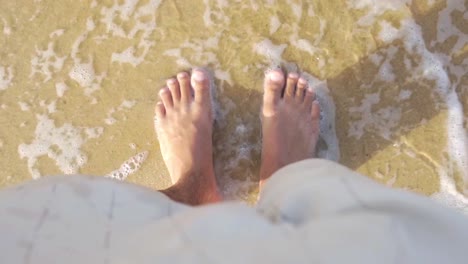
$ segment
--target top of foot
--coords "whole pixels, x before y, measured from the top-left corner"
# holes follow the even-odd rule
[[[207,72],[201,69],[194,69],[191,75],[185,72],[178,73],[176,78],[167,79],[167,87],[162,88],[159,93],[161,100],[156,106],[156,130],[162,155],[171,177],[171,182],[179,188],[186,188],[184,195],[190,192],[195,192],[194,196],[218,195],[213,166],[212,151],[212,129],[213,123],[210,84],[210,77]],[[190,197],[194,200],[201,197]]]
[[[312,87],[308,87],[307,80],[296,73],[292,72],[286,75],[280,69],[270,71],[266,74],[264,84],[264,91],[262,113],[262,131],[263,135],[262,158],[262,163],[260,175],[261,183],[267,179],[275,172],[279,169],[285,166],[298,161],[314,157],[319,131],[320,107],[318,101],[315,100],[315,94]]]

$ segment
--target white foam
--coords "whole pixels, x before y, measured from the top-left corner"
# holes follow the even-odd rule
[[[265,39],[260,42],[256,44],[255,43],[254,50],[255,52],[268,58],[270,62],[271,62],[278,65],[281,63],[282,59],[282,55],[287,46],[286,44],[276,45],[272,43],[270,39]]]
[[[126,109],[130,109],[135,106],[136,102],[135,100],[123,100],[121,104],[116,108],[112,108],[108,111],[107,116],[104,120],[104,122],[108,125],[112,125],[116,123],[117,121],[117,119],[113,117],[113,114],[124,110]]]
[[[58,168],[65,174],[72,174],[77,173],[79,169],[86,163],[87,159],[84,153],[82,153],[80,149],[85,140],[82,136],[82,128],[74,127],[70,123],[66,123],[59,127],[55,126],[54,121],[45,115],[36,115],[37,121],[34,138],[31,144],[23,143],[18,146],[18,153],[22,159],[27,159],[27,163],[28,169],[33,179],[37,179],[41,177],[41,172],[36,168],[38,158],[42,156],[47,156],[55,161]]]
[[[96,75],[95,70],[93,66],[93,62],[91,61],[87,63],[77,63],[76,61],[74,67],[70,70],[69,75],[70,78],[77,82],[80,86],[84,88],[85,94],[89,96],[95,91],[99,89],[102,81],[106,75],[105,72],[100,75]]]
[[[309,7],[307,11],[307,15],[310,17],[315,17],[316,15],[312,2],[311,4],[310,2]]]
[[[4,24],[3,27],[3,31],[4,35],[9,36],[12,32],[12,31],[11,27],[9,27],[7,22],[6,20],[2,18],[3,24]]]
[[[120,53],[116,52],[112,53],[111,60],[113,62],[124,63],[128,63],[134,66],[135,67],[143,62],[147,52],[146,50],[142,55],[138,56],[135,55],[137,51],[136,51],[135,47],[128,47],[128,48],[121,52]]]
[[[75,65],[69,73],[70,78],[71,78],[77,82],[80,86],[84,87],[88,87],[92,85],[96,77],[95,71],[93,65],[89,63],[84,64],[82,63],[80,64]]]
[[[399,37],[399,30],[396,28],[390,23],[384,20],[383,19],[380,23],[381,28],[378,36],[380,40],[387,44],[392,42]]]
[[[181,49],[179,48],[173,48],[175,49],[170,49],[165,51],[163,54],[164,55],[168,56],[175,57],[177,65],[183,68],[189,68],[191,67],[191,63],[185,58],[181,55]]]
[[[13,68],[10,66],[4,67],[0,66],[0,91],[3,90],[5,90],[11,86],[14,76]]]
[[[229,72],[220,69],[216,69],[215,72],[215,77],[219,80],[221,80],[228,83],[228,84],[232,86],[234,84],[231,78],[231,76]]]
[[[214,2],[213,2],[209,0],[203,0],[205,6],[205,10],[203,16],[203,20],[206,27],[213,27],[211,26],[227,23],[229,23],[230,19],[223,11],[223,8],[227,7],[229,5],[228,1],[218,0]],[[216,18],[217,24],[213,23],[212,18]]]
[[[124,108],[130,109],[136,105],[136,100],[123,100],[123,101],[119,107],[118,110],[122,110]]]
[[[388,82],[392,82],[395,80],[395,76],[393,72],[393,68],[390,62],[394,57],[396,53],[398,50],[397,48],[392,46],[387,49],[386,52],[387,55],[385,60],[380,66],[378,75],[381,80]]]
[[[348,8],[353,9],[366,9],[369,11],[356,22],[360,26],[370,26],[375,22],[377,18],[389,10],[398,10],[402,8],[407,4],[408,0],[394,0],[390,1],[372,0],[347,0],[347,4]]]
[[[35,76],[36,74],[44,76],[43,82],[47,82],[51,79],[53,74],[61,70],[64,64],[64,62],[67,56],[60,57],[55,53],[54,48],[54,42],[49,42],[47,49],[41,50],[36,47],[36,54],[31,60],[31,72],[30,77]]]
[[[56,88],[56,92],[58,97],[63,97],[64,93],[70,88],[63,82],[59,82],[61,83],[56,83],[55,88]]]
[[[56,106],[56,101],[52,101],[52,102],[46,105],[46,108],[49,114],[54,113],[57,111]]]
[[[351,121],[347,136],[359,139],[363,136],[365,131],[370,131],[375,132],[387,139],[390,139],[392,134],[393,130],[397,128],[402,114],[400,107],[385,107],[377,110],[373,110],[380,101],[380,92],[375,93],[369,93],[365,95],[359,106],[354,106],[349,108],[349,112],[354,116],[356,116],[356,119]]]
[[[336,134],[335,119],[335,105],[328,88],[327,81],[320,80],[311,75],[306,73],[301,73],[309,82],[308,86],[313,87],[318,101],[320,105],[321,110],[320,123],[320,137],[324,142],[327,146],[319,146],[317,150],[317,157],[334,161],[339,161],[340,157],[339,141]]]
[[[452,54],[463,49],[466,44],[468,40],[468,34],[467,34],[460,30],[454,25],[452,13],[455,11],[463,12],[465,18],[467,16],[467,12],[465,7],[466,3],[464,1],[456,0],[446,0],[446,7],[441,11],[439,13],[437,21],[437,42],[441,43],[445,41],[452,36],[456,36],[456,42],[452,49]],[[434,42],[430,44],[432,47],[435,43]]]
[[[297,20],[300,20],[302,16],[302,3],[299,3],[289,2],[289,4]]]
[[[401,90],[400,91],[399,96],[398,96],[400,100],[405,100],[409,99],[412,94],[412,91],[403,89]]]
[[[274,16],[271,16],[270,21],[270,35],[274,34],[279,28],[281,25],[281,23],[276,15],[272,15]]]
[[[440,191],[430,196],[433,198],[433,199],[445,205],[456,209],[464,214],[468,215],[468,198],[461,194],[456,190],[455,183],[452,177],[449,176],[445,170],[439,169],[438,173],[440,178]]]
[[[373,64],[377,66],[381,64],[384,59],[385,58],[381,55],[376,53],[372,53],[374,54],[369,55],[369,59],[373,62]]]
[[[149,0],[146,4],[138,6],[139,0],[127,0],[123,1],[114,1],[113,5],[108,8],[104,6],[101,10],[102,17],[101,21],[106,27],[108,33],[115,37],[119,37],[133,39],[139,34],[140,37],[139,42],[136,46],[130,46],[120,52],[116,52],[112,54],[111,61],[119,63],[129,63],[135,67],[143,62],[150,49],[155,43],[151,37],[152,32],[156,29],[156,11],[160,4],[161,0]],[[127,32],[121,25],[123,23],[121,21],[125,22],[130,21],[134,22],[134,27]],[[120,22],[116,22],[116,18],[120,21]]]
[[[58,29],[54,31],[49,34],[49,38],[53,38],[58,37],[64,34],[65,30],[63,29]]]
[[[461,84],[462,76],[466,74],[466,66],[452,64],[452,56],[454,52],[459,52],[466,43],[468,35],[460,31],[453,23],[451,14],[456,10],[465,12],[464,1],[448,0],[445,8],[439,14],[437,21],[437,39],[428,46],[433,47],[438,43],[442,43],[452,36],[456,36],[457,41],[448,54],[431,52],[426,46],[422,33],[421,27],[411,18],[407,18],[400,21],[400,29],[391,28],[386,22],[381,22],[381,31],[378,37],[388,44],[396,39],[402,39],[406,52],[420,58],[414,66],[406,56],[404,62],[406,70],[412,73],[412,79],[418,81],[431,80],[435,82],[434,91],[438,93],[448,111],[447,126],[447,150],[449,157],[438,169],[440,180],[441,192],[433,196],[437,199],[442,199],[444,203],[467,212],[468,200],[461,194],[457,192],[453,178],[454,169],[452,164],[462,171],[464,182],[468,182],[468,141],[466,133],[463,127],[463,110],[455,88]],[[378,103],[377,94],[367,95],[360,107],[350,109],[363,117],[360,121],[351,124],[349,134],[359,138],[363,132],[362,122],[366,122],[366,130],[373,129],[388,136],[388,130],[378,131],[381,127],[392,128],[401,113],[395,109],[387,109],[383,112],[370,115],[370,106]],[[361,18],[361,26],[370,26],[380,15],[389,10],[395,10],[402,7],[407,1],[348,0],[349,8],[368,9],[368,14]],[[411,96],[412,91],[405,90],[400,92],[399,99],[404,100]],[[372,121],[376,117],[386,119],[383,123]],[[380,58],[371,58],[375,64]],[[435,107],[440,108],[437,101]],[[390,116],[394,120],[387,120]],[[449,79],[449,75],[455,77]]]
[[[84,130],[88,138],[89,139],[93,139],[98,138],[103,135],[104,129],[103,127],[95,127],[93,128],[85,128]]]
[[[452,89],[447,96],[448,116],[447,120],[448,132],[448,151],[450,154],[450,158],[455,161],[458,166],[461,170],[462,175],[464,183],[468,183],[468,145],[467,130],[466,132],[463,125],[464,121],[463,107],[460,102],[456,92]],[[468,190],[466,190],[466,194],[468,194]]]
[[[142,166],[143,162],[147,159],[148,153],[148,151],[143,151],[145,152],[141,152],[125,161],[118,169],[111,172],[106,175],[106,177],[107,177],[123,181],[124,180],[130,175],[136,172]]]
[[[78,37],[75,41],[72,46],[71,54],[70,55],[74,63],[74,65],[68,74],[70,78],[77,82],[80,86],[84,88],[84,94],[87,96],[91,96],[92,93],[99,89],[103,80],[107,75],[106,71],[99,74],[96,73],[93,64],[93,59],[90,55],[87,62],[82,62],[82,58],[78,57],[79,49],[81,45],[87,38],[90,32],[94,30],[96,26],[92,18],[88,18],[86,24],[86,31]]]
[[[219,46],[219,41],[221,36],[221,32],[215,34],[215,35],[205,39],[192,39],[181,44],[176,48],[168,49],[162,55],[174,57],[177,64],[181,67],[188,68],[192,68],[197,67],[200,65],[210,65],[214,72],[215,77],[220,80],[226,82],[230,85],[234,85],[229,71],[223,70],[217,56],[213,51],[218,50]],[[185,58],[181,55],[183,50],[189,50],[192,55],[190,58]]]
[[[21,111],[29,111],[30,109],[30,108],[29,104],[25,102],[19,101],[18,104],[20,107]]]

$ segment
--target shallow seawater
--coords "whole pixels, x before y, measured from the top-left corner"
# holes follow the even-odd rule
[[[170,181],[162,160],[154,131],[153,112],[158,92],[166,78],[195,66],[207,67],[213,74],[216,87],[215,167],[220,185],[227,197],[253,201],[257,192],[261,139],[259,113],[264,72],[276,66],[311,74],[311,84],[321,87],[324,96],[334,100],[325,107],[324,119],[333,129],[322,129],[322,156],[338,159],[340,163],[387,185],[417,192],[468,212],[468,143],[467,139],[468,105],[468,1],[458,0],[346,0],[282,1],[235,0],[171,1],[148,0],[63,1],[41,0],[0,1],[0,186],[6,186],[50,175],[77,173],[108,176],[157,189],[169,186]]]

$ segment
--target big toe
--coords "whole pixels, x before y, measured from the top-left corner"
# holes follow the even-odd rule
[[[191,80],[191,84],[194,90],[194,101],[199,104],[204,105],[209,105],[211,101],[210,88],[210,82],[208,74],[203,70],[199,69],[194,69],[192,73]]]
[[[279,69],[273,70],[267,73],[265,77],[264,88],[263,114],[266,116],[270,116],[274,114],[276,105],[279,103],[284,86],[284,73]]]

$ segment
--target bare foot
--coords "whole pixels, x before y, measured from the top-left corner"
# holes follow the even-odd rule
[[[264,83],[264,93],[262,115],[262,131],[263,135],[262,158],[262,162],[260,172],[260,186],[275,172],[279,169],[289,164],[305,159],[314,157],[317,142],[319,134],[319,127],[320,107],[315,98],[314,90],[307,86],[307,81],[296,73],[289,73],[286,82],[284,74],[281,70],[274,70],[267,73]]]
[[[204,70],[194,69],[191,76],[185,72],[177,73],[177,78],[167,79],[167,86],[159,91],[161,101],[156,104],[156,130],[162,155],[171,177],[173,187],[161,191],[174,200],[185,203],[195,205],[219,201],[221,197],[218,190],[213,167],[212,146],[212,131],[213,123],[209,76]]]

